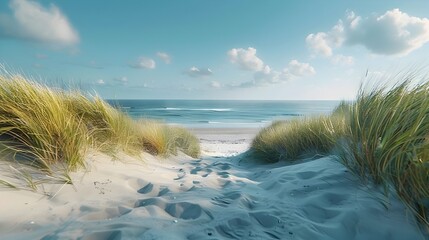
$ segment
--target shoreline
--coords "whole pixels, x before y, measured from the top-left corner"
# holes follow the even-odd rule
[[[221,157],[232,157],[243,153],[249,149],[252,141],[261,128],[195,128],[189,128],[188,130],[197,136],[200,141],[202,156]]]
[[[264,127],[244,128],[228,128],[222,127],[218,128],[212,127],[189,127],[188,130],[197,135],[202,135],[206,134],[215,135],[225,135],[246,134],[251,134],[255,135]]]

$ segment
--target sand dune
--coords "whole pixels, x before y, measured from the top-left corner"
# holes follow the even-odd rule
[[[143,162],[124,155],[118,156],[118,161],[110,161],[111,157],[98,153],[87,156],[91,167],[86,171],[74,173],[75,187],[70,185],[46,184],[40,192],[1,190],[0,233],[2,239],[284,239],[428,239],[419,229],[414,218],[397,198],[393,197],[386,203],[388,209],[381,203],[384,198],[378,189],[370,185],[363,185],[340,164],[331,157],[307,160],[291,165],[280,164],[265,166],[243,163],[247,156],[243,152],[248,148],[253,132],[231,133],[196,132],[201,139],[204,156],[197,160],[181,155],[164,160],[145,155]]]

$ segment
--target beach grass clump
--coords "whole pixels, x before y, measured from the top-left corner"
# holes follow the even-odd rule
[[[119,151],[123,151],[129,153],[134,154],[141,150],[137,131],[138,133],[139,128],[138,124],[127,115],[113,107],[97,96],[92,99],[90,99],[78,92],[69,93],[65,99],[65,100],[69,109],[84,123],[90,137],[92,147],[104,152],[111,153]]]
[[[325,154],[330,152],[337,155],[341,162],[364,181],[368,180],[384,187],[386,195],[393,188],[397,194],[415,215],[420,220],[429,226],[429,81],[422,79],[416,79],[416,75],[409,75],[402,81],[392,87],[378,86],[367,89],[361,87],[354,102],[341,102],[334,110],[331,115],[286,121],[276,122],[261,131],[254,140],[251,148],[258,158],[270,162],[298,159],[303,153],[310,151]]]
[[[355,103],[352,105],[348,124],[349,130],[341,147],[342,151],[341,158],[342,162],[365,180],[369,179],[388,188],[392,185],[397,193],[417,216],[428,224],[429,194],[429,82],[423,81],[419,85],[408,80],[391,88],[383,87],[374,88],[369,91],[360,90]]]
[[[198,138],[186,129],[182,127],[175,126],[171,126],[170,129],[170,136],[173,136],[174,140],[174,141],[173,147],[174,146],[173,152],[181,151],[187,155],[188,155],[195,158],[199,157],[201,151]]]
[[[145,119],[139,121],[139,129],[138,140],[140,144],[145,151],[154,155],[168,156],[168,155],[173,147],[172,145],[173,143],[169,138],[168,126],[157,121]]]
[[[140,127],[139,141],[145,150],[150,153],[156,155],[168,156],[170,154],[177,154],[178,151],[182,151],[184,153],[190,156],[195,158],[199,157],[200,153],[200,147],[198,138],[186,129],[181,127],[175,126],[169,126],[165,124],[161,123],[157,121],[145,119],[139,121]]]
[[[75,117],[73,112],[68,111],[66,104],[63,100],[64,96],[63,92],[53,90],[39,84],[27,81],[22,76],[16,76],[9,78],[4,76],[0,76],[0,143],[2,147],[3,153],[12,153],[27,164],[50,172],[50,166],[57,163],[65,163],[69,168],[74,169],[83,165],[83,155],[87,147],[88,134],[86,132],[80,119]]]
[[[291,161],[296,159],[310,151],[315,154],[326,154],[332,150],[339,137],[344,134],[345,126],[344,118],[340,116],[319,116],[287,121],[278,121],[260,131],[254,139],[251,145],[252,153],[265,161],[272,162],[277,162],[283,160]]]
[[[348,101],[342,100],[334,109],[332,112],[332,115],[335,116],[348,118],[350,115],[351,110],[352,106],[352,103]]]
[[[126,114],[108,104],[99,97],[89,98],[76,91],[67,91],[50,88],[46,86],[26,79],[18,75],[0,75],[0,151],[3,161],[11,161],[21,169],[27,169],[26,166],[52,176],[60,176],[70,182],[67,176],[69,172],[85,166],[84,158],[87,150],[91,148],[112,154],[122,151],[131,154],[139,154],[143,151],[156,155],[167,156],[181,151],[193,157],[197,157],[200,151],[198,139],[185,129],[147,120],[134,120]],[[32,176],[34,172],[25,170],[20,176]],[[11,186],[7,180],[1,178],[0,185]],[[64,174],[57,175],[59,168],[63,169]]]

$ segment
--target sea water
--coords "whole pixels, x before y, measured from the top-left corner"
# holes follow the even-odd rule
[[[339,101],[264,101],[252,100],[250,101],[238,100],[140,100],[107,100],[110,104],[121,109],[126,112],[134,119],[145,118],[159,120],[169,124],[179,124],[186,127],[207,128],[252,128],[265,126],[276,120],[287,120],[314,115],[322,115],[331,113]]]

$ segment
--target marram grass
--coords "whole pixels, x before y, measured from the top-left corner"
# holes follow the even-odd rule
[[[178,154],[176,152],[181,151],[190,156],[195,158],[200,155],[200,147],[198,138],[197,138],[186,129],[181,127],[175,126],[168,126],[152,120],[140,120],[139,123],[140,128],[139,141],[147,152],[158,155]]]
[[[276,162],[282,160],[287,160],[292,161],[307,153],[320,154],[327,154],[334,146],[339,136],[344,135],[345,125],[344,118],[339,116],[319,116],[314,117],[288,121],[278,121],[260,131],[260,132],[254,139],[251,146],[253,152],[257,157],[270,162]]]
[[[341,148],[341,161],[365,180],[369,179],[388,188],[392,185],[397,193],[420,220],[428,224],[429,193],[429,82],[421,81],[421,84],[413,84],[408,80],[392,88],[380,87],[367,91],[361,90],[358,94],[356,102],[350,108],[348,125],[349,129]]]
[[[137,153],[141,150],[140,145],[138,132],[139,128],[139,124],[124,113],[114,108],[98,97],[94,97],[93,99],[89,99],[78,92],[74,92],[69,94],[65,100],[68,107],[84,124],[90,137],[91,143],[92,146],[104,152],[112,153],[121,150],[130,153]]]
[[[429,83],[428,79],[415,79],[417,75],[405,76],[406,80],[392,87],[374,87],[366,91],[361,88],[354,103],[341,102],[330,116],[309,118],[285,122],[277,122],[264,129],[257,135],[252,144],[251,149],[259,158],[269,162],[284,160],[290,161],[295,160],[302,154],[309,151],[324,154],[332,154],[337,155],[341,162],[365,181],[370,180],[376,184],[384,186],[386,195],[392,187],[415,216],[429,228]]]
[[[29,165],[48,171],[50,171],[50,166],[59,162],[65,163],[69,168],[74,169],[83,165],[83,156],[87,147],[88,139],[89,135],[85,129],[81,119],[77,118],[73,112],[68,110],[64,100],[65,96],[62,92],[55,91],[39,84],[27,81],[23,77],[17,76],[11,78],[0,76],[0,143],[4,151],[15,154],[16,158],[22,159]]]
[[[165,125],[157,122],[145,120],[137,121],[132,119],[126,114],[109,105],[98,97],[88,98],[79,92],[68,92],[51,88],[26,79],[18,75],[0,75],[0,146],[1,160],[10,160],[18,164],[32,167],[48,174],[55,174],[59,166],[63,166],[66,173],[84,166],[85,153],[90,148],[113,154],[119,151],[123,151],[130,154],[138,154],[143,150],[155,155],[167,156],[181,151],[193,157],[198,157],[200,152],[198,139],[185,129]],[[7,181],[1,179],[0,184],[11,186]]]

